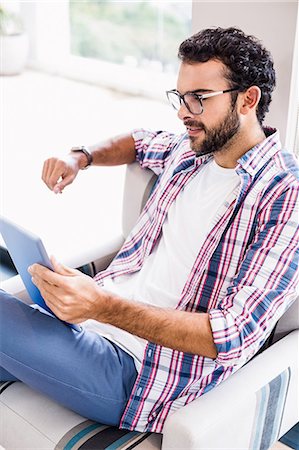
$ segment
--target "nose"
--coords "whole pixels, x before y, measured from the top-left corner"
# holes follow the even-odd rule
[[[183,101],[182,101],[180,105],[180,107],[177,112],[177,115],[179,119],[183,121],[189,118],[193,118],[194,117],[193,115],[187,108]]]

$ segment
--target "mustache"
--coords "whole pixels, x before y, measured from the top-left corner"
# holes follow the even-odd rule
[[[206,131],[206,128],[202,122],[200,122],[192,120],[188,120],[184,121],[184,126],[188,127],[197,128],[204,129],[202,130]]]

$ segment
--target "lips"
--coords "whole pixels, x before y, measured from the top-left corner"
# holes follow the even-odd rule
[[[203,128],[199,127],[201,128],[190,127],[186,127],[188,135],[191,136],[195,136],[199,135],[203,130],[204,132]]]
[[[203,131],[204,131],[204,126],[202,126],[196,123],[185,122],[184,124],[189,135],[195,135]]]
[[[186,127],[187,131],[200,131],[204,128],[187,127],[189,126]]]

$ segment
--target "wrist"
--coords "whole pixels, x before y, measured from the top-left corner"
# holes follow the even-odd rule
[[[99,286],[97,286],[96,289],[95,301],[93,307],[92,316],[91,318],[99,322],[112,324],[113,320],[115,304],[115,295],[111,292],[106,290]]]
[[[81,170],[87,169],[92,163],[93,159],[91,151],[88,147],[84,146],[80,146],[78,147],[72,147],[70,153],[72,156],[76,155],[76,158],[78,162],[79,168]]]

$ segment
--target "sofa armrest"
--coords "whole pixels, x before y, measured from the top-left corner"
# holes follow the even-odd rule
[[[70,267],[76,268],[81,267],[92,262],[94,263],[96,272],[101,271],[108,267],[108,266],[121,247],[124,241],[123,235],[119,235],[107,241],[101,243],[97,245],[96,243],[92,247],[88,247],[81,249],[80,254],[76,255],[77,256],[72,255],[71,257],[66,256],[61,262]]]
[[[298,344],[299,332],[297,329],[257,356],[220,385],[190,404],[179,410],[168,418],[164,428],[162,449],[206,449],[228,449],[268,448],[292,427],[298,420]],[[267,446],[263,447],[266,441]]]
[[[125,182],[123,196],[123,203],[122,226],[123,234],[126,238],[135,224],[151,192],[157,178],[157,177],[150,169],[142,169],[139,163],[135,162],[127,165],[126,170]]]
[[[29,304],[32,303],[32,302],[26,290],[20,275],[16,275],[16,276],[10,278],[5,280],[6,281],[1,282],[1,288],[10,294],[15,296],[17,297],[25,303]]]

